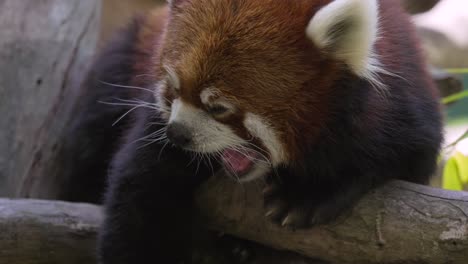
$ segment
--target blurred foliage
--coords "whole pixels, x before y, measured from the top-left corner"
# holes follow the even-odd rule
[[[442,188],[452,190],[456,190],[460,191],[465,189],[466,185],[468,185],[468,156],[457,150],[452,155],[447,161],[445,165],[443,173]]]
[[[449,96],[442,99],[443,104],[449,104],[458,101],[467,97],[468,97],[468,90],[465,90],[465,91],[454,94]]]
[[[459,93],[454,94],[444,98],[442,102],[446,105],[454,103],[446,107],[447,124],[451,126],[452,125],[468,124],[468,68],[463,68],[461,69],[448,69],[447,72],[453,74],[462,81],[464,90]]]
[[[442,178],[442,188],[452,190],[456,190],[460,191],[468,188],[468,130],[453,142],[446,146],[445,150],[450,153],[444,166]],[[454,104],[447,108],[448,123],[451,124],[467,123],[468,119],[468,69],[449,69],[448,72],[458,75],[463,80],[464,90],[462,91],[446,97],[441,100],[444,105]]]

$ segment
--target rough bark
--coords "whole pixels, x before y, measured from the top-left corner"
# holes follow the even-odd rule
[[[393,182],[370,193],[357,204],[349,215],[343,217],[333,224],[307,230],[288,230],[272,224],[263,215],[261,189],[258,185],[240,185],[220,177],[205,184],[198,195],[198,203],[204,215],[203,221],[208,226],[216,230],[222,230],[232,235],[255,241],[274,248],[294,251],[306,256],[322,259],[334,263],[346,264],[383,263],[441,263],[468,264],[468,193],[447,191],[403,182]]]
[[[290,230],[274,225],[264,218],[262,204],[261,189],[258,183],[241,185],[224,177],[215,177],[201,187],[197,195],[197,205],[201,214],[198,220],[211,230],[223,232],[281,250],[293,251],[311,258],[324,260],[328,263],[350,264],[383,263],[425,263],[436,264],[441,263],[464,264],[468,263],[468,193],[448,191],[397,181],[384,186],[368,194],[354,207],[350,213],[343,216],[335,223],[306,230]],[[29,200],[0,200],[0,263],[18,264],[39,263],[57,264],[62,263],[93,263],[95,231],[102,217],[99,207],[89,205]],[[313,263],[288,253],[263,250],[265,255],[275,256],[275,259],[285,259],[285,263]]]
[[[52,201],[26,200],[16,200],[0,199],[0,263],[13,264],[96,264],[95,253],[96,230],[102,219],[100,207],[86,204],[75,204]]]
[[[71,118],[70,111],[82,80],[91,61],[96,47],[99,30],[100,0],[50,0],[34,1],[0,0],[0,112],[3,116],[0,120],[0,196],[54,198],[59,187],[60,163],[55,162],[60,140],[66,121]]]

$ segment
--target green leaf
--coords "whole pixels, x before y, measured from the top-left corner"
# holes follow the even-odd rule
[[[445,104],[449,104],[454,102],[468,97],[468,91],[463,91],[456,93],[446,97],[442,99],[442,103]]]
[[[449,68],[444,70],[446,71],[446,72],[454,74],[468,74],[468,68]]]
[[[445,189],[454,190],[464,190],[464,185],[468,184],[468,157],[460,152],[456,151],[448,160],[444,167],[442,187]]]

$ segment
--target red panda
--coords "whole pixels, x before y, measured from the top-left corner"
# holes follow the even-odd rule
[[[131,106],[131,114],[119,107],[105,111],[95,103],[86,105],[74,128],[78,138],[86,138],[88,144],[81,144],[81,148],[97,149],[92,159],[87,157],[78,160],[93,160],[78,168],[83,180],[98,178],[97,173],[104,173],[113,148],[119,149],[110,163],[107,191],[105,197],[106,219],[100,233],[99,252],[102,263],[136,263],[140,262],[171,263],[189,259],[190,243],[186,237],[190,230],[192,191],[213,170],[222,169],[239,181],[267,179],[265,194],[265,215],[281,225],[289,227],[305,227],[330,221],[351,207],[355,201],[372,188],[391,179],[400,179],[425,184],[434,170],[442,138],[442,125],[438,94],[428,75],[412,25],[396,0],[172,0],[167,7],[153,11],[137,20],[99,57],[93,78],[101,80],[100,88],[90,88],[88,102],[120,97],[120,104]],[[111,131],[110,124],[122,114],[132,116],[122,120],[119,127],[125,131],[121,141],[115,139],[116,129]],[[210,162],[205,165],[191,162],[194,155],[205,156]],[[90,132],[91,128],[100,128],[102,133]]]

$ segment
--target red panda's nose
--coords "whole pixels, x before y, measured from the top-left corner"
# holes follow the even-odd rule
[[[174,144],[180,147],[187,147],[190,143],[191,145],[192,138],[191,134],[188,128],[185,126],[179,123],[170,123],[166,129],[166,135],[169,140]]]

